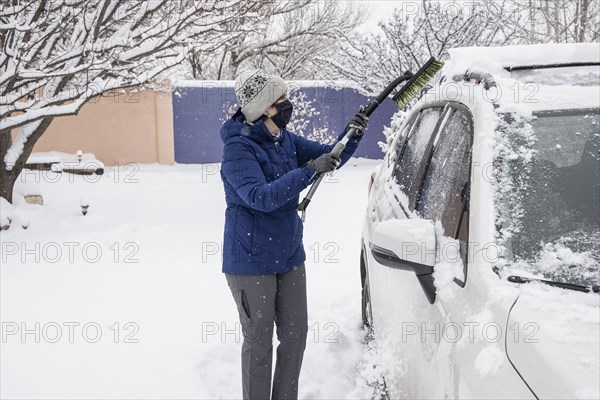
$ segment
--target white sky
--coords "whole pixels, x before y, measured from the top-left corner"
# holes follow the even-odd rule
[[[387,20],[392,14],[392,10],[395,8],[401,8],[403,3],[408,2],[405,0],[359,0],[354,3],[364,6],[369,14],[366,22],[363,26],[359,28],[359,31],[364,32],[368,32],[376,30],[379,31],[377,24],[379,20]]]

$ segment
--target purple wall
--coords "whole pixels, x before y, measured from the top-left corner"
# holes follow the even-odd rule
[[[183,83],[174,87],[173,97],[175,159],[176,163],[204,163],[221,162],[222,144],[219,133],[222,123],[229,117],[228,111],[236,103],[233,82],[223,81]],[[293,81],[288,84],[292,90],[296,89],[306,94],[306,100],[315,100],[312,105],[320,114],[312,118],[306,131],[310,133],[312,126],[322,127],[325,122],[330,129],[336,135],[344,129],[350,117],[358,111],[360,105],[370,103],[370,99],[349,88],[336,89],[323,82],[304,82],[298,83]],[[382,132],[384,125],[389,125],[391,117],[396,111],[398,107],[389,99],[377,109],[370,119],[368,128],[354,156],[375,159],[380,159],[384,156],[376,142],[385,140]]]

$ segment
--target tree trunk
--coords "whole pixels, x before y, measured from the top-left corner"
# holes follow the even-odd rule
[[[12,200],[15,178],[4,169],[0,171],[0,197],[4,198],[12,204]]]
[[[559,30],[560,24],[560,10],[558,6],[555,2],[553,11],[554,21],[554,33],[555,39],[554,39],[556,43],[560,43],[560,28]]]
[[[222,79],[222,75],[224,64],[228,49],[227,50],[227,45],[223,51],[223,56],[221,60],[221,62],[219,66],[217,76],[217,80],[221,80]],[[238,76],[236,75],[233,77],[235,78]]]
[[[579,29],[577,41],[580,43],[585,42],[586,37],[585,36],[587,28],[587,22],[589,2],[588,0],[582,0],[581,4],[580,17]]]
[[[536,43],[537,37],[536,22],[535,24],[536,18],[536,14],[535,6],[532,1],[533,0],[529,0],[529,13],[530,27],[530,31],[529,42],[532,43]]]
[[[12,144],[11,129],[6,129],[1,131],[0,132],[0,197],[5,198],[8,202],[12,203],[12,199],[13,189],[15,178],[11,177],[10,171],[7,171],[4,161],[4,156]]]
[[[7,170],[4,158],[8,150],[12,144],[11,130],[4,130],[0,131],[0,197],[4,198],[12,205],[14,184],[23,168],[32,151],[35,144],[53,121],[54,117],[49,117],[42,120],[38,127],[34,130],[25,142],[22,154],[18,158],[11,170]]]

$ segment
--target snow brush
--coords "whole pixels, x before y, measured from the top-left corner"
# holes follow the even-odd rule
[[[432,57],[415,73],[408,71],[390,83],[379,95],[374,101],[367,106],[361,106],[359,112],[369,117],[374,111],[391,93],[401,83],[406,82],[391,99],[397,103],[399,109],[403,109],[414,96],[418,95],[425,86],[436,74],[443,67],[444,63]],[[326,174],[321,174],[312,185],[307,194],[297,208],[297,211],[301,212],[301,220],[305,221],[306,210],[316,190]],[[337,142],[331,152],[339,157],[349,140],[356,133],[356,128],[350,127],[342,139]]]

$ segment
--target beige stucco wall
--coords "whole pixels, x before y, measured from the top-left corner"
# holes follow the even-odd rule
[[[85,153],[94,153],[97,159],[109,166],[131,163],[158,163],[174,165],[173,115],[171,93],[161,93],[147,90],[134,94],[106,94],[87,103],[76,116],[68,116],[56,118],[34,147],[34,152],[51,151],[59,151],[71,153],[81,150]],[[17,132],[13,132],[14,139]]]

